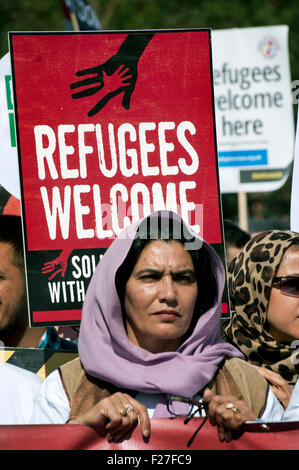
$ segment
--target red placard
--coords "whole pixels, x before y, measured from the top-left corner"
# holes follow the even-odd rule
[[[28,291],[30,307],[31,325],[65,324],[78,323],[78,317],[90,278],[102,254],[123,227],[156,210],[167,209],[177,212],[206,240],[213,245],[224,261],[214,117],[210,37],[210,30],[176,30],[172,31],[154,31],[55,33],[10,33],[10,43],[15,99],[25,241]]]
[[[120,460],[127,454],[119,451],[140,451],[144,452],[139,469],[147,465],[172,463],[173,464],[188,464],[193,463],[186,457],[191,455],[192,462],[196,461],[196,456],[192,451],[199,450],[299,450],[299,422],[268,423],[263,430],[262,424],[245,425],[248,431],[252,428],[252,432],[245,432],[240,437],[229,442],[219,442],[217,428],[212,426],[208,420],[204,423],[202,418],[194,418],[185,426],[183,418],[170,419],[166,418],[151,419],[151,435],[147,442],[142,438],[139,425],[133,432],[131,437],[118,443],[108,442],[103,428],[98,426],[92,427],[80,425],[36,425],[0,426],[0,450],[90,450],[113,451],[113,454],[108,452],[102,454],[105,464],[115,464],[126,463]],[[167,451],[167,455],[171,455],[169,451],[179,451],[174,458],[168,457],[168,461],[163,456],[163,451]],[[153,452],[155,458],[150,457]],[[151,452],[148,456],[145,451]]]

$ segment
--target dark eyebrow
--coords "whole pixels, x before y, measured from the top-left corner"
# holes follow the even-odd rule
[[[172,273],[173,278],[179,279],[180,276],[184,276],[187,275],[191,276],[194,281],[196,280],[196,275],[194,270],[190,269],[185,269]]]
[[[151,268],[146,268],[137,272],[136,275],[145,274],[143,273],[161,274],[163,271]],[[191,274],[195,275],[195,271],[191,269],[187,268],[187,269],[180,270],[173,273],[172,274],[176,275]]]
[[[137,272],[136,275],[138,275],[146,273],[160,274],[163,272],[155,269],[150,268],[146,268],[144,269],[143,269]]]
[[[188,269],[185,269],[175,272],[175,274],[195,274],[195,271],[192,269],[186,268]]]

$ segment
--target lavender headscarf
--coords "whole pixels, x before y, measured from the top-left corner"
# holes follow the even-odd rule
[[[224,270],[221,260],[210,245],[203,241],[203,246],[208,252],[212,265],[217,283],[218,294],[212,307],[201,315],[192,333],[176,351],[154,354],[132,344],[127,337],[123,323],[121,306],[115,286],[115,275],[117,270],[126,258],[139,225],[141,221],[126,228],[112,243],[99,263],[88,288],[83,308],[79,339],[79,353],[83,366],[88,374],[113,384],[118,387],[146,393],[161,394],[173,394],[186,397],[191,397],[200,391],[212,379],[224,357],[237,357],[244,358],[242,354],[233,346],[221,339],[219,335],[221,301],[224,284]],[[169,211],[160,211],[159,214],[163,217],[181,220],[179,216]],[[190,233],[198,238],[189,227]],[[150,217],[157,216],[154,212]]]

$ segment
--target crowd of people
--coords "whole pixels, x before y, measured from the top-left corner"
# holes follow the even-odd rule
[[[229,221],[224,222],[224,231],[226,236],[227,268],[211,245],[197,236],[178,215],[170,211],[159,211],[128,227],[111,243],[92,276],[83,305],[78,344],[60,337],[55,328],[29,328],[28,319],[21,220],[20,216],[2,216],[0,222],[0,341],[7,347],[70,349],[79,353],[77,358],[62,365],[42,381],[33,373],[4,362],[0,362],[0,424],[80,424],[105,426],[107,439],[116,442],[129,437],[139,422],[143,438],[149,438],[151,431],[151,418],[188,416],[197,404],[194,416],[208,416],[211,423],[217,427],[220,440],[230,441],[246,421],[299,421],[299,357],[296,353],[299,331],[299,234],[284,230],[268,230],[252,237]],[[222,320],[221,306],[226,276],[226,267],[230,301],[230,319]]]

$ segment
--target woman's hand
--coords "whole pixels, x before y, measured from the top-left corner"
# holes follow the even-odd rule
[[[218,433],[220,441],[225,441],[229,442],[233,437],[233,433],[239,431],[242,425],[246,421],[255,421],[256,417],[243,401],[238,400],[233,396],[216,395],[212,393],[210,389],[206,389],[203,395],[203,401],[209,404],[208,412],[209,420],[213,426],[217,425],[218,429]]]
[[[150,421],[146,407],[128,395],[123,393],[118,392],[108,397],[103,399],[87,412],[77,418],[70,420],[68,424],[80,424],[92,426],[104,424],[107,432],[107,437],[109,441],[119,441],[130,435],[138,423],[138,418],[140,422],[141,431],[144,438],[148,438],[150,434]]]
[[[292,393],[292,389],[289,385],[286,380],[283,379],[280,374],[263,367],[254,366],[265,379],[270,383],[270,387],[273,392],[278,399],[286,410]]]

